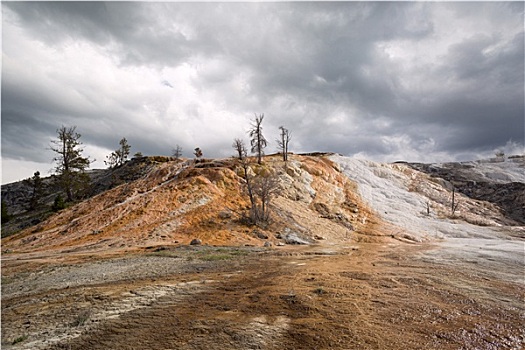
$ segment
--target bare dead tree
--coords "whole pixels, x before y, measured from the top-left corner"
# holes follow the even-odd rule
[[[179,160],[182,155],[182,147],[177,144],[175,148],[172,151],[173,157],[177,160]]]
[[[451,215],[454,216],[459,204],[459,202],[456,202],[455,199],[455,188],[453,187],[452,191],[451,208]]]
[[[258,225],[266,226],[270,220],[270,206],[271,200],[276,194],[278,187],[278,179],[276,175],[270,174],[261,175],[255,176],[252,182],[253,190],[256,199],[255,204],[251,209],[250,214],[253,221]]]
[[[249,218],[251,222],[263,227],[268,224],[270,217],[270,202],[278,188],[278,181],[276,175],[261,175],[253,175],[253,172],[250,172],[250,167],[249,160],[247,156],[247,148],[243,141],[239,139],[235,139],[232,146],[236,152],[239,160],[243,169],[243,174],[246,184],[246,188],[250,202],[250,211]]]
[[[281,134],[280,132],[280,137],[281,138],[277,139],[278,147],[282,154],[284,163],[285,162],[287,162],[288,158],[288,146],[291,139],[291,132],[287,129],[282,126],[279,127]]]
[[[251,207],[252,209],[256,203],[251,180],[251,177],[249,173],[249,164],[247,156],[247,149],[245,143],[240,139],[235,139],[232,147],[236,150],[238,159],[240,160],[241,165],[243,169],[243,173],[246,184],[246,187],[250,201]]]
[[[232,146],[236,152],[237,153],[236,157],[240,160],[243,161],[247,156],[247,151],[246,146],[243,140],[236,138],[233,143]]]
[[[264,114],[258,115],[260,116],[255,115],[255,120],[252,122],[250,132],[249,130],[249,135],[251,139],[251,152],[257,154],[257,161],[260,165],[262,161],[262,157],[264,153],[264,148],[267,147],[267,141],[262,133],[262,122],[264,118]]]

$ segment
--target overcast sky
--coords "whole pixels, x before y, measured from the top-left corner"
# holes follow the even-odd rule
[[[493,156],[496,149],[509,153],[524,153],[524,2],[396,2],[186,3],[119,2],[2,2],[2,71],[1,112],[2,184],[31,176],[36,169],[46,176],[53,167],[50,146],[60,125],[76,126],[85,147],[84,154],[97,160],[91,168],[103,168],[106,155],[117,148],[119,140],[126,136],[133,154],[140,151],[145,155],[169,155],[177,144],[183,148],[184,156],[191,157],[194,147],[201,147],[205,157],[231,156],[233,138],[249,139],[246,133],[255,114],[264,113],[263,133],[270,142],[267,153],[274,152],[280,124],[292,131],[291,152],[328,151],[379,161],[400,160],[430,162],[476,159]]]

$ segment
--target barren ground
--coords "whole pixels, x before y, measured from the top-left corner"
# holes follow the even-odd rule
[[[2,240],[2,349],[425,349],[523,349],[525,345],[525,232],[523,226],[505,226],[501,210],[492,204],[458,196],[461,204],[456,215],[447,216],[450,191],[440,182],[403,165],[381,164],[344,158],[296,157],[284,168],[275,157],[266,159],[266,168],[253,168],[258,171],[273,168],[279,176],[283,191],[274,200],[274,222],[269,230],[259,231],[240,223],[238,212],[247,206],[241,182],[231,161],[200,167],[170,162],[161,163],[141,179],[117,187],[63,211],[41,223]],[[312,245],[283,245],[288,232],[307,239]],[[188,246],[192,238],[200,238],[204,245]],[[263,243],[274,245],[264,249]]]
[[[522,349],[525,341],[525,320],[522,240],[492,240],[450,241],[440,244],[409,244],[386,240],[382,243],[329,244],[301,247],[288,246],[272,248],[179,247],[103,258],[86,255],[21,257],[9,254],[3,256],[2,287],[2,348],[7,349],[492,349]]]

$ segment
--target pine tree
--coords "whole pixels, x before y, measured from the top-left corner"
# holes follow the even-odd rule
[[[57,163],[55,169],[59,185],[66,195],[68,201],[73,201],[77,195],[87,189],[89,185],[89,178],[85,172],[86,169],[89,168],[90,162],[89,158],[82,156],[83,149],[81,148],[82,144],[79,140],[81,136],[76,130],[76,126],[70,127],[62,126],[57,132],[58,136],[57,140],[52,140],[51,150],[57,153],[57,156],[52,160]]]
[[[28,210],[33,210],[37,208],[43,195],[44,190],[43,185],[43,181],[40,176],[40,172],[36,171],[32,177],[25,180],[24,179],[24,183],[30,187],[32,191],[29,203]]]
[[[120,148],[112,152],[109,156],[106,157],[108,161],[105,161],[105,164],[109,166],[110,168],[114,168],[123,165],[127,160],[130,153],[131,146],[128,143],[126,138],[124,136],[119,142]]]
[[[3,199],[1,202],[1,223],[3,224],[8,222],[11,218],[11,217],[8,212],[7,205],[7,204]]]
[[[66,205],[61,195],[60,194],[55,197],[54,202],[52,206],[52,210],[56,212],[66,208]]]

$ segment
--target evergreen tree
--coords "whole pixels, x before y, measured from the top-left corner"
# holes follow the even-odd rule
[[[68,201],[73,201],[75,197],[84,191],[89,187],[89,178],[85,172],[86,169],[89,168],[90,162],[89,158],[82,156],[82,144],[79,140],[81,136],[76,130],[76,126],[70,127],[62,126],[57,132],[58,136],[57,140],[52,140],[51,150],[58,154],[53,160],[56,164],[55,169],[59,185],[66,195]]]
[[[110,155],[106,157],[108,161],[105,161],[105,164],[109,166],[110,168],[114,168],[123,165],[127,160],[130,153],[131,146],[128,143],[126,138],[124,136],[119,142],[119,149],[113,151]]]
[[[28,209],[33,210],[37,208],[44,193],[43,182],[42,178],[40,176],[40,172],[36,171],[32,177],[25,180],[24,179],[24,183],[31,187],[32,192],[31,195]]]
[[[11,218],[11,216],[9,215],[6,202],[3,199],[1,202],[1,223],[3,224],[8,222]]]
[[[60,194],[55,197],[54,202],[52,206],[52,210],[56,212],[66,208],[66,204],[65,204],[64,200]]]

